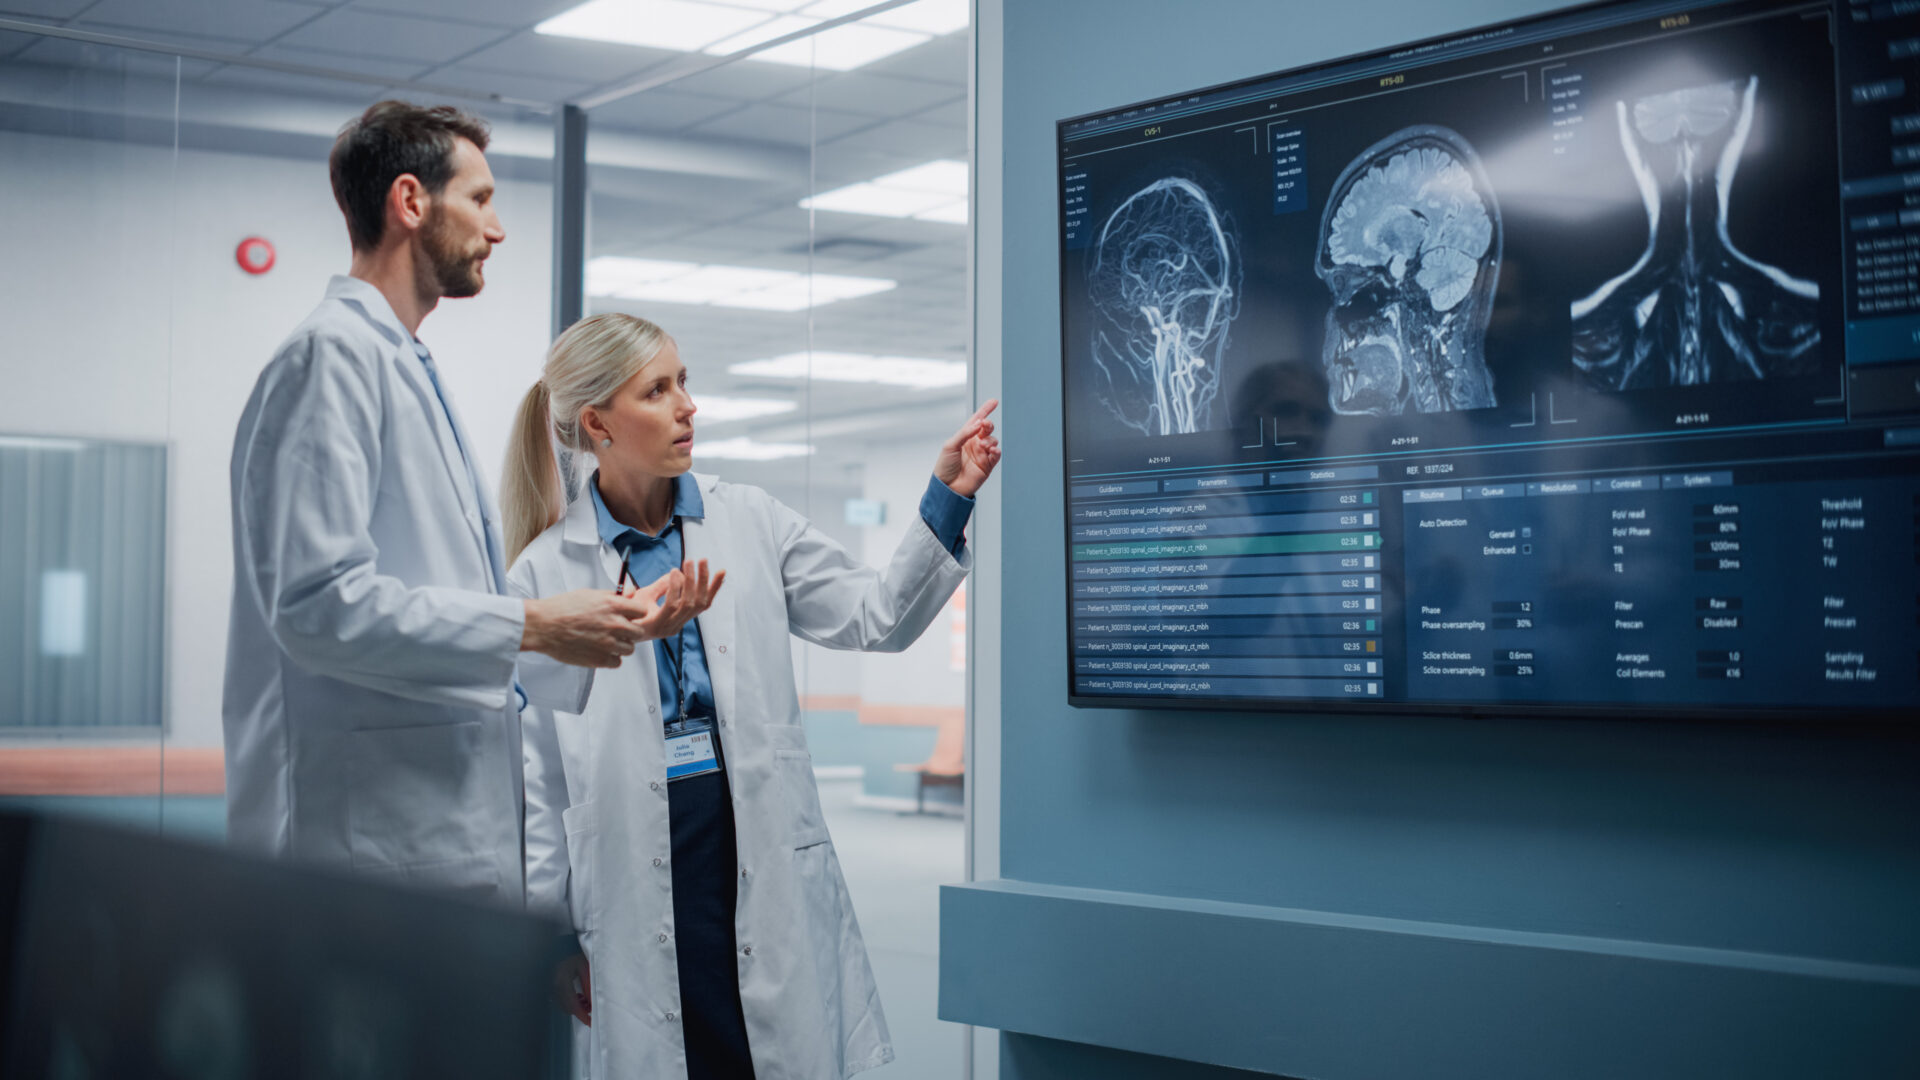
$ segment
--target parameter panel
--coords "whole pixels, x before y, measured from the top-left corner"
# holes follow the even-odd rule
[[[1907,715],[1920,706],[1920,2],[1632,2],[1582,8],[1060,122],[1058,136],[1071,701],[1078,705],[1602,713]]]

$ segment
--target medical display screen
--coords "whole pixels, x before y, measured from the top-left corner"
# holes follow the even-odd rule
[[[1070,695],[1074,704],[1518,713],[1909,716],[1920,709],[1920,2],[1606,3],[1059,123]]]

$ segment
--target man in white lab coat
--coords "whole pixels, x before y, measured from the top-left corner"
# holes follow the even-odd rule
[[[456,110],[378,103],[343,130],[330,156],[330,175],[354,250],[350,275],[333,277],[320,306],[287,338],[260,376],[238,427],[231,465],[235,577],[223,708],[230,840],[243,848],[348,867],[398,882],[516,903],[523,901],[521,734],[514,671],[522,649],[580,666],[613,667],[679,612],[598,589],[527,601],[508,596],[495,512],[419,326],[442,298],[474,296],[483,286],[483,262],[505,235],[493,205],[485,123]]]

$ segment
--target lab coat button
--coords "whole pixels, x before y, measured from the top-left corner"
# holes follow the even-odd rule
[[[650,704],[648,706],[648,711],[649,715],[654,715],[657,711],[657,706]]]
[[[663,860],[657,857],[652,860],[652,865],[655,867],[659,867],[663,865]]]
[[[751,956],[752,952],[752,946],[747,946],[743,948],[743,955],[747,956]]]
[[[676,1019],[676,1014],[672,1011],[666,1011],[663,1018],[668,1021],[672,1021]]]
[[[718,646],[718,651],[723,654],[727,652],[728,648],[726,644],[722,644]]]
[[[651,782],[649,786],[650,786],[650,790],[657,792],[660,788],[659,782]]]
[[[665,943],[668,939],[668,935],[664,933],[660,933],[658,936],[658,941],[661,943]]]

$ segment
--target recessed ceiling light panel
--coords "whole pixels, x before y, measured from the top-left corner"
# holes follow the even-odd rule
[[[741,376],[792,379],[812,378],[831,381],[911,387],[917,389],[933,389],[964,385],[968,378],[964,361],[828,352],[799,352],[729,365],[729,373]]]
[[[763,461],[809,456],[816,451],[811,444],[791,443],[761,443],[743,435],[726,439],[705,441],[695,438],[692,454],[700,458]]]
[[[693,400],[697,408],[696,425],[703,423],[722,423],[761,418],[793,412],[798,404],[791,400],[769,398],[739,397],[696,393]]]
[[[685,263],[602,255],[589,261],[585,278],[589,296],[789,312],[891,290],[898,282],[887,279],[821,274],[809,275],[793,271]]]
[[[769,20],[769,11],[691,0],[591,0],[535,25],[536,33],[579,38],[629,45],[686,51],[697,51]]]
[[[967,222],[968,167],[965,161],[942,159],[890,173],[868,181],[847,185],[801,200],[800,205],[805,208],[959,224]]]

